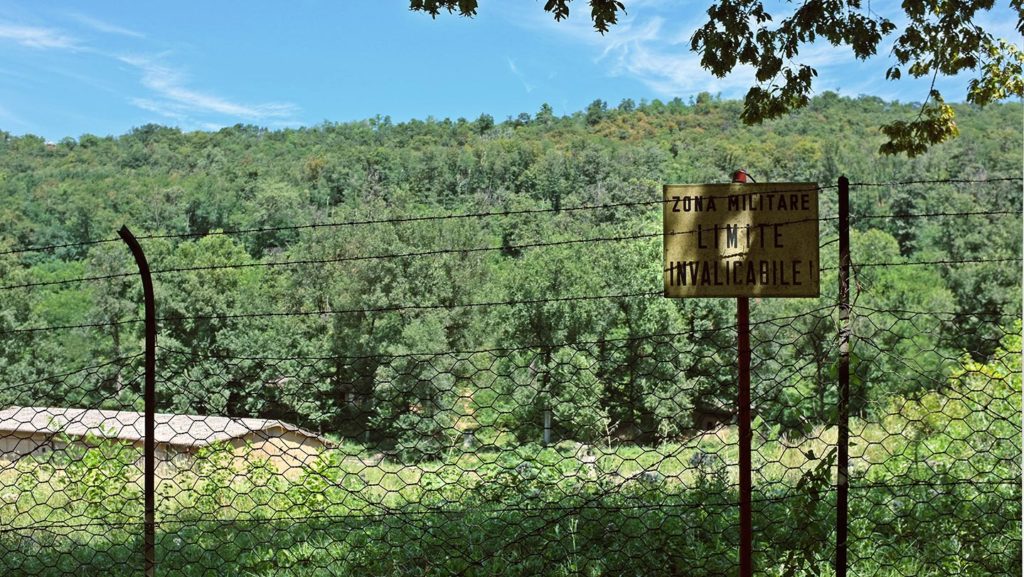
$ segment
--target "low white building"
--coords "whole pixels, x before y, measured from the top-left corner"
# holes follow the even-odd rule
[[[278,420],[156,413],[155,418],[156,459],[159,467],[188,468],[194,455],[201,449],[216,443],[224,443],[235,454],[236,466],[243,466],[246,460],[267,459],[279,472],[296,474],[332,443],[317,434]],[[142,449],[144,445],[144,414],[139,412],[68,408],[14,406],[0,411],[0,463],[12,463],[26,456],[65,450],[69,444],[79,443],[84,449],[92,439],[105,439],[125,442]]]

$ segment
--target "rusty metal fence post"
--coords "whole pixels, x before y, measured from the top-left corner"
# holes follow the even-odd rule
[[[752,481],[752,438],[750,400],[750,375],[751,353],[749,321],[749,297],[738,297],[737,302],[737,315],[739,379],[738,388],[739,481],[740,529],[740,577],[751,577],[753,573]]]
[[[156,560],[155,555],[155,414],[156,407],[155,376],[156,323],[154,292],[150,269],[144,253],[136,238],[127,227],[123,226],[119,231],[119,236],[128,245],[137,264],[142,282],[144,295],[145,321],[144,440],[144,530],[143,551],[146,577],[155,577]]]
[[[749,320],[749,297],[738,297],[737,301],[738,365],[738,386],[737,405],[739,457],[740,557],[740,577],[751,577],[753,573],[752,483],[752,447],[750,375],[751,355]],[[749,175],[743,170],[736,170],[732,177],[732,182],[742,184],[747,182]]]
[[[849,352],[851,332],[850,317],[850,285],[849,198],[849,181],[846,176],[841,176],[838,181],[839,201],[839,268],[838,272],[839,286],[839,333],[837,441],[837,468],[836,565],[835,572],[837,577],[847,577],[847,562],[849,463],[849,397],[850,393]]]

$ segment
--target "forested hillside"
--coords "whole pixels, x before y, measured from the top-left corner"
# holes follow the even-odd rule
[[[141,287],[123,242],[82,243],[113,238],[124,223],[142,240],[157,280],[160,406],[167,411],[283,418],[326,433],[396,444],[421,457],[458,442],[456,431],[474,427],[485,442],[538,440],[543,410],[552,409],[558,439],[654,441],[679,438],[695,425],[687,416],[693,408],[730,406],[734,376],[726,369],[735,347],[733,325],[733,301],[661,299],[661,184],[725,182],[734,169],[744,168],[759,181],[818,181],[823,218],[836,215],[835,180],[845,174],[855,183],[903,183],[853,188],[853,264],[956,261],[949,266],[866,266],[857,270],[858,305],[881,311],[944,311],[915,323],[915,332],[875,344],[936,369],[929,377],[883,360],[859,364],[855,413],[866,417],[892,395],[921,393],[941,381],[941,360],[968,354],[986,362],[1012,317],[1020,317],[1021,181],[1022,158],[1021,104],[957,109],[961,137],[913,160],[878,156],[878,124],[915,115],[916,106],[825,93],[798,114],[751,129],[740,122],[741,104],[703,94],[693,101],[594,103],[584,111],[559,118],[549,107],[500,122],[490,118],[393,122],[388,118],[276,131],[241,125],[214,132],[188,132],[148,124],[120,137],[81,136],[54,143],[0,132],[0,374],[0,405],[139,406],[140,380],[119,361],[142,352]],[[788,387],[758,391],[758,414],[789,429],[804,429],[832,419],[835,324],[806,319],[798,349],[779,352],[802,360]],[[836,302],[835,220],[821,222],[823,309]],[[756,321],[814,308],[801,301],[767,300],[752,304]],[[616,342],[582,355],[559,344]],[[92,366],[88,379],[43,379]],[[463,362],[472,351],[490,351],[474,371]],[[755,370],[794,365],[794,360],[775,357]],[[60,332],[32,329],[85,325]],[[451,353],[422,359],[417,353]]]

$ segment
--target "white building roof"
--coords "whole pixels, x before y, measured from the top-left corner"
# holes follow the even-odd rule
[[[142,442],[144,438],[144,414],[139,412],[73,408],[29,407],[13,406],[0,411],[0,437],[13,433],[36,434],[65,434],[72,437],[91,436],[137,442]],[[327,445],[332,444],[316,434],[287,423],[276,420],[155,413],[155,439],[157,443],[190,448],[195,448],[276,429],[293,432],[316,439]]]

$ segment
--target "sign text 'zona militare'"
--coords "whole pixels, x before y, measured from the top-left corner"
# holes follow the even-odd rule
[[[753,184],[670,185],[664,186],[664,290],[667,297],[819,297],[818,186],[812,183],[759,183]]]

